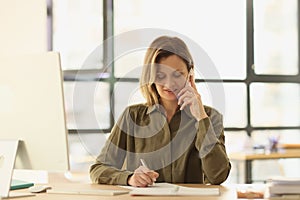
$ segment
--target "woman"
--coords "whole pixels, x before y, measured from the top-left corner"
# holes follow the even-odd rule
[[[212,108],[202,104],[201,97],[196,88],[194,77],[194,67],[191,55],[185,43],[180,39],[176,37],[161,36],[152,42],[146,53],[140,83],[141,91],[146,100],[145,104],[134,105],[127,107],[113,128],[109,138],[97,159],[90,169],[91,180],[96,183],[126,185],[130,185],[138,187],[145,187],[155,182],[188,183],[201,183],[220,184],[226,180],[229,174],[231,167],[224,145],[225,141],[222,118],[221,114]],[[141,160],[148,164],[141,164]]]

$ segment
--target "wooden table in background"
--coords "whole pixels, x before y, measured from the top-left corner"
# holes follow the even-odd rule
[[[279,159],[298,158],[300,158],[300,149],[279,149],[278,152],[274,153],[264,153],[246,152],[242,152],[230,153],[228,158],[232,161],[243,162],[245,163],[245,178],[244,183],[249,184],[253,182],[252,177],[252,161],[256,160],[260,160]]]

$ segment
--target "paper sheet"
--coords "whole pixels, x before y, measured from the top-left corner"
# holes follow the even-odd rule
[[[146,187],[141,187],[121,186],[124,188],[131,189],[130,193],[131,195],[152,196],[216,196],[220,195],[220,193],[219,188],[208,187],[200,188],[196,188],[180,186],[174,184],[166,183],[156,183],[155,185]]]

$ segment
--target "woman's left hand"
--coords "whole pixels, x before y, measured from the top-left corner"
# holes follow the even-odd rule
[[[197,90],[194,80],[191,77],[190,84],[187,84],[178,94],[179,98],[178,99],[178,105],[180,105],[180,110],[182,110],[187,106],[189,105],[191,113],[197,120],[198,121],[199,121],[204,118],[208,117],[206,113],[202,102],[201,97]]]

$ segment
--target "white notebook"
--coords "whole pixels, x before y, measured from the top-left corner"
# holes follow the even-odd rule
[[[142,188],[134,187],[126,187],[127,189],[131,189],[130,194],[130,195],[149,196],[216,196],[220,195],[220,191],[219,188],[209,187],[202,188],[188,187],[179,186],[174,184],[164,183],[156,183],[155,185]]]

